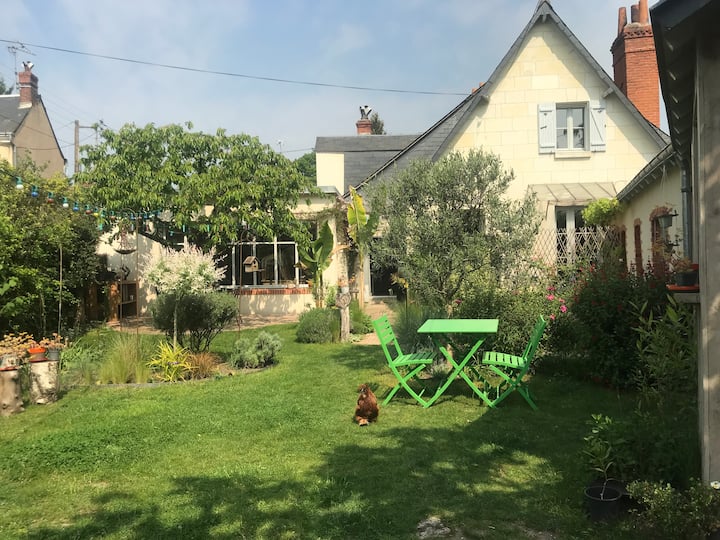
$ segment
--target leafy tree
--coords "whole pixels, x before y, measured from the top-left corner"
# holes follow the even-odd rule
[[[100,261],[95,253],[99,234],[94,218],[83,213],[75,213],[61,205],[64,196],[71,196],[72,188],[64,177],[42,178],[32,164],[26,163],[14,169],[5,162],[0,165],[0,204],[5,208],[0,218],[0,288],[4,291],[0,305],[0,332],[26,331],[40,338],[58,330],[58,322],[67,328],[78,315],[88,286],[95,280]],[[16,178],[23,178],[24,190],[15,189]],[[62,298],[62,312],[59,306]],[[62,270],[62,290],[60,278]]]
[[[376,135],[385,135],[386,133],[384,126],[384,122],[380,118],[377,112],[373,112],[370,117],[371,125],[371,134]]]
[[[464,285],[483,275],[494,276],[496,280],[515,269],[518,262],[529,253],[539,222],[533,198],[529,195],[519,201],[511,201],[504,196],[515,175],[503,169],[501,160],[495,155],[479,150],[471,150],[467,155],[452,153],[434,164],[426,160],[416,161],[395,176],[376,186],[370,195],[372,212],[383,216],[387,221],[382,238],[371,246],[375,261],[385,268],[399,268],[420,301],[428,307],[449,309]]]
[[[100,131],[102,141],[97,145],[83,147],[85,171],[78,175],[77,181],[88,188],[87,198],[109,212],[121,212],[125,209],[140,211],[171,211],[174,227],[185,228],[189,241],[206,249],[216,246],[224,246],[238,240],[242,230],[249,227],[259,238],[270,238],[275,234],[287,234],[301,242],[307,242],[307,231],[292,213],[302,194],[310,191],[314,186],[289,160],[255,138],[245,134],[229,135],[220,128],[214,135],[191,131],[192,123],[185,126],[171,125],[160,127],[150,124],[142,128],[129,123],[116,132],[107,128]]]
[[[13,89],[13,85],[7,86],[3,77],[1,75],[0,78],[0,95],[8,95],[12,93]]]
[[[294,161],[295,164],[300,173],[315,185],[317,182],[316,155],[315,151],[305,154]]]
[[[213,249],[208,253],[203,253],[198,247],[188,246],[179,251],[168,249],[161,252],[151,252],[145,256],[145,276],[149,284],[156,287],[161,294],[172,294],[175,300],[173,315],[173,347],[177,349],[178,325],[178,307],[186,296],[211,292],[214,284],[224,276],[225,270],[216,267]]]
[[[369,215],[365,210],[363,200],[354,187],[350,186],[351,200],[347,208],[348,234],[353,242],[358,253],[359,265],[358,279],[359,285],[359,300],[360,306],[364,306],[364,262],[379,222],[379,214],[376,212]]]

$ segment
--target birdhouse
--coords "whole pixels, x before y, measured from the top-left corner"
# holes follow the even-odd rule
[[[259,260],[254,256],[249,256],[245,258],[243,263],[245,272],[247,273],[259,271]]]

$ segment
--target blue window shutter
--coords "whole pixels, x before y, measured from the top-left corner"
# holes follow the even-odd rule
[[[539,148],[539,153],[554,153],[556,146],[556,126],[555,103],[538,104],[538,124],[539,130],[538,134]]]
[[[589,105],[590,118],[589,127],[590,150],[594,152],[604,152],[606,149],[606,141],[605,108],[604,103],[597,101],[591,101]]]

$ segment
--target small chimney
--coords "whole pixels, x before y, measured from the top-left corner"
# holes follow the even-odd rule
[[[658,69],[652,27],[649,21],[648,0],[639,0],[639,3],[631,6],[631,22],[627,23],[627,12],[625,7],[619,8],[618,21],[618,34],[611,47],[615,83],[632,102],[647,120],[658,126],[660,125],[660,95]]]
[[[19,108],[23,108],[32,107],[38,100],[38,77],[32,73],[33,63],[28,61],[23,62],[24,71],[18,74],[18,78],[20,98]]]
[[[357,135],[372,135],[372,123],[369,117],[372,109],[369,105],[359,106],[361,117],[356,123]]]

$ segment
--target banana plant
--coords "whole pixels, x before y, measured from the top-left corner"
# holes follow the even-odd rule
[[[334,247],[334,236],[327,220],[318,232],[318,237],[306,247],[298,245],[299,263],[301,267],[309,272],[312,277],[312,284],[313,294],[317,307],[322,307],[324,295],[323,273],[328,267],[331,261]]]
[[[358,284],[359,282],[359,302],[362,307],[364,304],[364,265],[366,256],[379,222],[379,215],[375,214],[368,214],[365,209],[362,198],[352,186],[350,188],[351,200],[347,208],[348,234],[356,246],[360,263]]]

